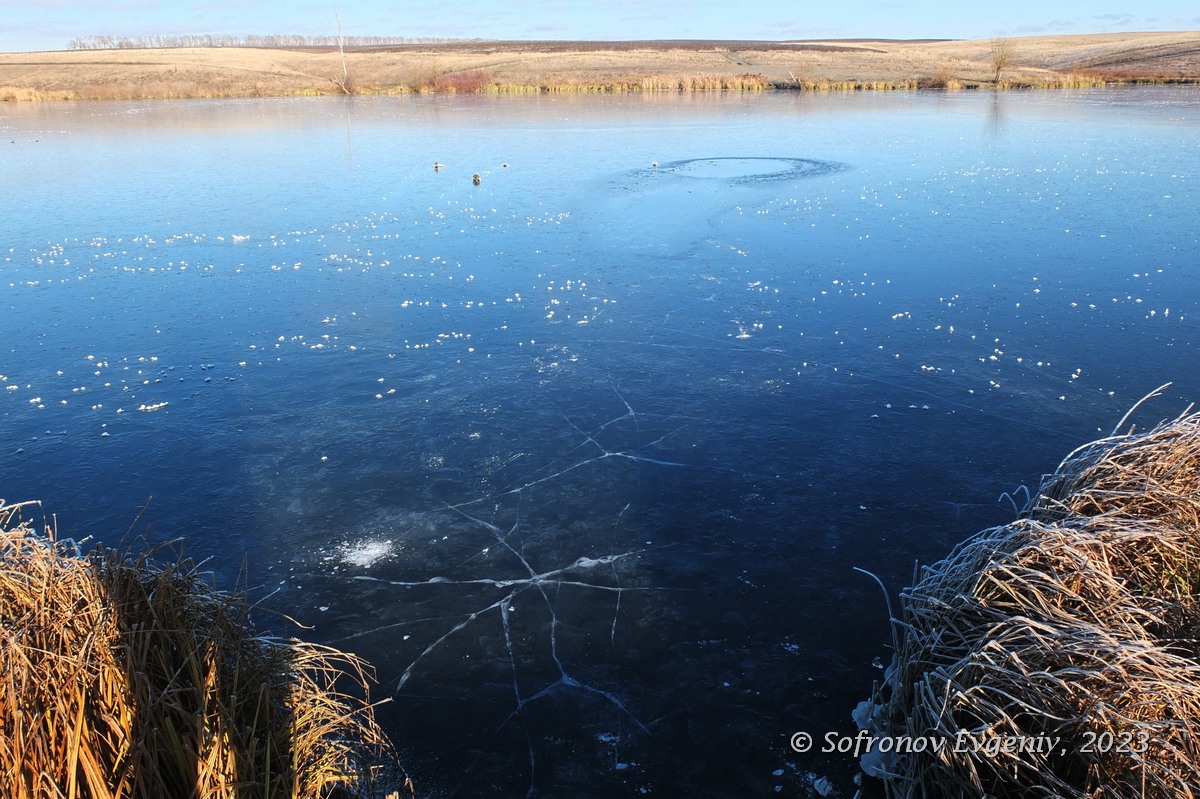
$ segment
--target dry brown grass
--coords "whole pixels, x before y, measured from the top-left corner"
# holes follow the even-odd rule
[[[255,630],[246,599],[214,590],[192,564],[179,559],[165,566],[98,547],[85,554],[75,543],[39,534],[20,516],[28,506],[0,507],[0,782],[11,799],[159,799],[167,796],[200,799],[318,799],[383,796],[387,781],[395,778],[395,759],[366,699],[370,668],[355,656],[298,641],[266,637]]]
[[[879,41],[836,42],[485,42],[346,48],[344,68],[337,48],[175,48],[156,50],[99,50],[0,54],[0,97],[11,99],[93,99],[286,96],[341,93],[342,76],[357,94],[427,91],[642,91],[757,91],[762,87],[819,91],[904,89],[946,83],[942,88],[996,88],[995,66],[989,40],[921,41]],[[1006,38],[1012,54],[1001,75],[1004,86],[1073,86],[1120,82],[1175,82],[1200,80],[1200,32],[1176,32]]]
[[[436,75],[428,89],[435,92],[443,92],[456,93],[460,92],[475,93],[486,91],[494,85],[494,79],[489,71],[480,69]]]
[[[920,88],[940,89],[948,91],[956,91],[964,88],[963,82],[959,80],[955,73],[954,68],[947,64],[944,64],[939,66],[929,78],[920,83]]]
[[[882,736],[936,736],[954,742],[965,730],[969,740],[1062,738],[1050,752],[954,752],[869,758],[863,765],[884,778],[889,796],[959,797],[969,796],[1113,799],[1192,797],[1200,793],[1200,484],[1200,414],[1190,414],[1143,434],[1114,435],[1072,453],[1048,479],[1016,522],[978,533],[924,573],[904,595],[902,618],[895,621],[900,646],[885,681],[855,715],[863,726]]]

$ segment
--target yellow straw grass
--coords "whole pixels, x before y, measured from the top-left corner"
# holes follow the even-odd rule
[[[891,669],[854,716],[878,740],[923,737],[948,741],[940,751],[873,754],[863,761],[864,769],[883,779],[888,796],[938,799],[967,796],[1114,799],[1200,795],[1200,438],[1200,414],[1189,414],[1142,434],[1114,435],[1077,450],[1062,462],[1015,522],[978,533],[920,575],[903,595],[902,618],[893,620],[900,641]],[[1034,743],[1060,739],[1046,751],[995,751],[1002,741]]]
[[[322,799],[382,796],[399,773],[391,746],[375,721],[366,691],[372,673],[356,656],[294,640],[282,640],[259,634],[249,618],[251,607],[243,596],[216,591],[190,562],[180,559],[165,565],[98,547],[85,553],[73,542],[37,533],[20,506],[0,506],[0,784],[11,799]]]

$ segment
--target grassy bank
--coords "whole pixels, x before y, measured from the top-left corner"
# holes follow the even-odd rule
[[[1193,413],[1143,434],[1114,435],[1073,452],[1044,483],[1015,522],[974,535],[942,561],[923,569],[902,596],[903,611],[895,621],[896,655],[882,683],[854,715],[881,740],[943,740],[945,750],[877,752],[863,759],[864,769],[884,779],[891,796],[921,796],[938,799],[971,795],[1000,797],[1052,796],[1067,799],[1135,799],[1195,796],[1200,782],[1200,434],[1200,416]]]
[[[1001,40],[938,41],[728,42],[462,42],[346,48],[344,53],[333,47],[234,47],[95,50],[0,54],[0,99],[19,101],[48,100],[220,98],[346,94],[592,92],[686,92],[782,90],[829,91],[940,89],[1070,88],[1118,83],[1193,83],[1200,79],[1200,32],[1014,38]]]
[[[399,778],[390,744],[376,723],[367,696],[370,668],[355,656],[295,640],[278,639],[258,632],[250,619],[251,607],[244,597],[216,591],[190,563],[178,559],[161,566],[146,556],[135,557],[98,547],[85,551],[73,542],[38,532],[23,515],[31,506],[0,507],[0,781],[11,799],[153,799],[190,796],[199,799],[312,799],[384,797]]]

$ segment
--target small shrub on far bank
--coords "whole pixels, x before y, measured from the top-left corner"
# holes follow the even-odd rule
[[[920,82],[920,88],[940,89],[948,91],[956,91],[964,88],[963,82],[956,77],[952,69],[947,66],[941,66],[928,78]]]
[[[471,70],[467,71],[448,73],[437,76],[433,81],[431,89],[436,92],[467,93],[478,93],[483,91],[494,83],[491,73],[485,70]]]

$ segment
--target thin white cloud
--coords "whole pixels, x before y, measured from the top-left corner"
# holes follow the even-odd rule
[[[1118,28],[1124,30],[1130,30],[1137,26],[1146,26],[1148,22],[1150,26],[1154,26],[1157,20],[1153,18],[1144,18],[1140,20],[1133,14],[1123,13],[1111,13],[1107,14],[1094,15],[1090,18],[1095,20],[1097,24],[1110,28]]]

